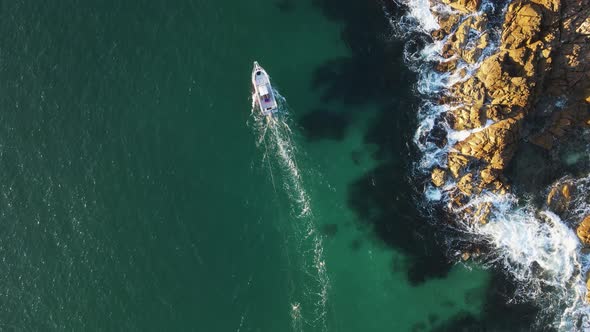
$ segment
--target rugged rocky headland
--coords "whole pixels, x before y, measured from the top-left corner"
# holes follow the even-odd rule
[[[492,206],[490,202],[474,202],[471,198],[484,191],[504,195],[512,191],[513,179],[506,172],[522,150],[523,142],[547,154],[572,141],[579,140],[590,127],[590,0],[515,0],[506,4],[502,12],[501,30],[494,37],[490,25],[497,17],[488,17],[481,9],[481,0],[441,0],[446,6],[437,6],[436,0],[432,0],[431,7],[441,28],[433,32],[431,37],[443,44],[441,54],[443,60],[435,66],[437,71],[451,73],[459,77],[456,83],[440,96],[439,103],[448,105],[451,109],[439,118],[437,125],[444,123],[453,130],[467,133],[466,138],[452,142],[447,154],[446,167],[435,167],[431,172],[433,186],[440,187],[454,185],[449,194],[450,208],[464,215],[468,223],[487,223]],[[562,216],[567,214],[572,201],[580,198],[588,200],[588,193],[575,185],[575,179],[567,178],[566,173],[553,176],[560,179],[551,186],[543,204],[557,215]],[[583,245],[590,247],[590,216],[582,216],[572,225]],[[449,144],[448,138],[443,138],[438,144]]]

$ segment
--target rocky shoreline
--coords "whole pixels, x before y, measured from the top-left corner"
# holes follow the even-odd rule
[[[435,127],[466,133],[464,138],[452,143],[446,138],[436,140],[437,145],[451,145],[446,157],[446,165],[434,167],[431,171],[431,182],[436,187],[444,187],[449,193],[449,210],[461,215],[466,222],[486,224],[492,208],[491,202],[474,202],[471,198],[484,191],[504,195],[511,192],[511,180],[506,171],[523,143],[531,144],[544,151],[551,151],[590,128],[590,0],[515,0],[506,4],[500,31],[494,36],[489,17],[481,10],[482,0],[431,0],[431,8],[441,28],[431,33],[432,38],[442,45],[440,52],[441,61],[434,66],[438,72],[453,75],[459,79],[439,98],[438,102],[450,108],[436,120]],[[546,208],[561,216],[566,215],[574,195],[587,197],[588,193],[581,190],[576,191],[574,179],[562,178],[552,186],[546,198]],[[581,217],[572,225],[583,245],[590,247],[590,215]]]

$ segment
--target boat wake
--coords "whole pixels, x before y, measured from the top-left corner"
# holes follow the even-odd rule
[[[292,319],[292,327],[294,331],[302,331],[309,327],[315,330],[327,331],[327,324],[326,320],[329,285],[330,285],[324,259],[322,236],[317,230],[314,220],[309,197],[304,185],[303,176],[297,163],[298,152],[294,139],[294,134],[290,128],[289,107],[285,99],[275,89],[274,93],[277,98],[278,106],[277,112],[271,117],[264,116],[257,110],[255,101],[253,96],[251,118],[257,138],[257,145],[262,152],[262,161],[268,172],[279,201],[284,194],[288,198],[289,214],[281,224],[284,231],[288,261],[295,266],[288,267],[291,272],[290,309],[290,315]]]
[[[518,197],[514,194],[498,195],[484,191],[479,194],[473,194],[468,202],[461,210],[486,203],[491,207],[488,222],[483,224],[469,220],[461,220],[455,224],[470,239],[474,238],[490,249],[481,260],[485,266],[499,268],[513,278],[518,289],[511,300],[531,301],[540,308],[539,324],[549,323],[559,330],[568,331],[590,329],[590,308],[585,301],[586,293],[586,274],[590,267],[590,257],[584,252],[573,230],[583,217],[590,214],[590,205],[583,196],[571,203],[570,212],[561,218],[545,206],[541,206],[528,197]],[[390,20],[398,37],[406,40],[405,59],[408,66],[418,74],[417,91],[424,101],[418,111],[418,126],[414,140],[421,153],[420,159],[415,163],[416,172],[429,175],[433,167],[446,167],[448,154],[456,142],[463,140],[475,130],[455,131],[442,121],[443,130],[437,129],[446,113],[452,110],[452,106],[439,103],[438,98],[448,92],[450,87],[461,80],[466,80],[472,75],[484,59],[497,49],[501,32],[502,17],[509,1],[482,1],[480,11],[498,20],[491,20],[489,26],[490,43],[475,64],[458,63],[455,71],[447,73],[440,73],[434,70],[434,64],[444,60],[442,56],[445,40],[433,41],[429,34],[440,27],[433,12],[441,13],[452,9],[442,4],[437,5],[427,0],[395,0],[407,9],[402,18],[390,16]],[[450,193],[457,188],[454,180],[448,180],[444,185],[438,188],[429,183],[424,186],[424,206],[443,205],[453,214],[467,219],[472,218],[450,204]],[[587,193],[590,188],[590,174],[573,180],[573,184],[580,193]],[[527,193],[530,197],[539,193]],[[461,248],[449,248],[451,252]]]

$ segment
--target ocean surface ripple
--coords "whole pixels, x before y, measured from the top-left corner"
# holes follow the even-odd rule
[[[301,272],[301,276],[292,276],[297,281],[292,281],[290,312],[293,331],[303,331],[309,328],[320,331],[328,331],[326,318],[328,297],[330,283],[324,258],[324,249],[322,237],[317,228],[311,206],[311,200],[305,188],[302,173],[297,164],[297,147],[293,138],[294,134],[289,125],[290,121],[289,107],[286,100],[278,91],[273,90],[278,102],[278,113],[269,120],[257,110],[253,95],[252,100],[252,109],[253,127],[257,136],[257,145],[263,153],[263,162],[267,167],[276,195],[286,194],[290,203],[290,212],[287,224],[282,224],[287,241],[294,245],[286,250],[290,261],[297,265],[292,268]],[[274,168],[279,170],[275,177]]]

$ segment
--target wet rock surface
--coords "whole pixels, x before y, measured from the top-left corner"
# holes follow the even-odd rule
[[[446,172],[439,168],[435,168],[432,172],[432,176],[431,176],[433,184],[438,187],[443,185],[445,181]]]
[[[565,180],[557,183],[552,186],[547,197],[547,204],[548,208],[557,214],[561,215],[567,211],[571,204],[572,200],[572,195],[574,195],[576,188],[572,180]]]
[[[443,2],[447,4],[454,9],[458,10],[464,13],[469,13],[474,11],[478,9],[480,5],[481,1],[482,0],[443,0]]]
[[[583,220],[577,228],[576,231],[577,235],[582,243],[586,246],[590,246],[590,214],[583,219]]]
[[[432,184],[440,187],[447,181],[453,181],[457,189],[451,195],[452,205],[461,206],[472,196],[485,190],[500,194],[510,192],[509,180],[504,174],[521,145],[526,141],[549,152],[562,142],[590,126],[590,0],[519,0],[510,2],[507,6],[496,48],[489,48],[491,41],[488,16],[481,10],[481,1],[462,1],[442,0],[452,9],[438,14],[440,29],[432,33],[434,39],[442,41],[441,55],[444,60],[434,67],[441,72],[448,72],[460,78],[440,100],[450,106],[448,124],[453,130],[468,133],[450,147],[445,168],[437,168],[432,171]],[[562,184],[551,189],[546,205],[557,214],[564,213],[575,188]],[[489,207],[476,204],[465,212],[484,211],[478,218],[487,218]]]

